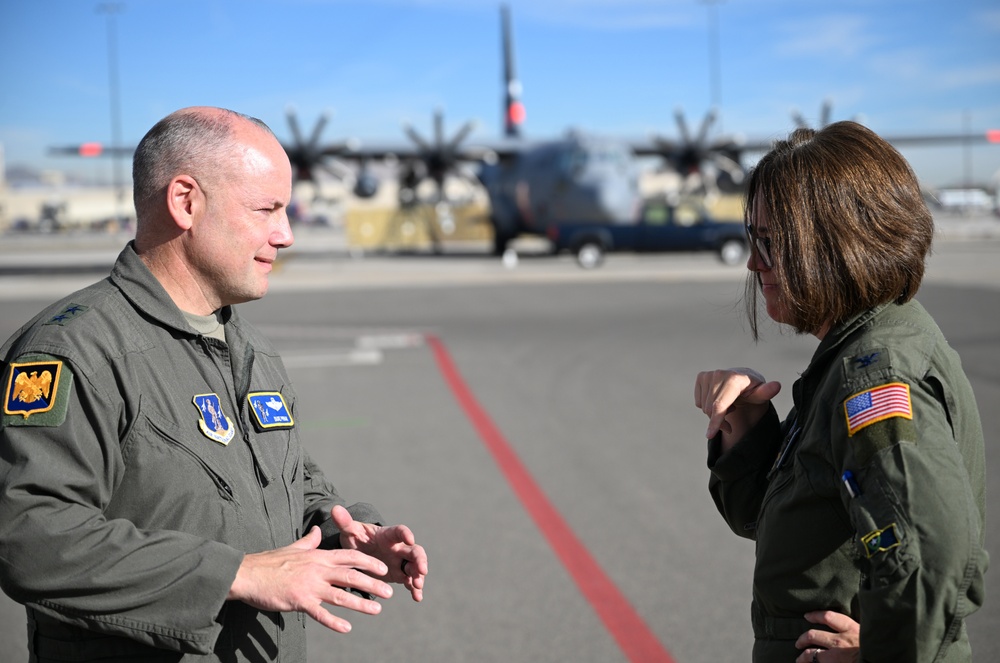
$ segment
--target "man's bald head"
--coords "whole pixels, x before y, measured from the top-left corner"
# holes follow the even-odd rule
[[[133,195],[138,223],[142,226],[144,219],[156,218],[164,202],[166,188],[172,178],[180,174],[187,174],[201,181],[210,180],[216,175],[229,169],[233,160],[241,157],[235,137],[235,129],[242,123],[252,124],[273,137],[273,133],[265,123],[258,119],[230,110],[211,107],[192,107],[179,110],[162,119],[147,132],[136,149],[133,159]]]

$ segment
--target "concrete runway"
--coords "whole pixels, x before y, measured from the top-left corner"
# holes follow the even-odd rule
[[[424,604],[415,604],[399,592],[378,617],[350,616],[355,630],[345,637],[310,625],[310,661],[626,661],[629,644],[651,637],[665,656],[643,660],[746,661],[752,644],[749,610],[753,544],[733,535],[717,514],[706,489],[704,417],[693,405],[692,380],[699,369],[751,365],[788,387],[810,358],[817,341],[769,329],[756,347],[750,340],[736,304],[745,270],[723,267],[710,255],[612,256],[603,269],[584,273],[568,257],[523,256],[515,270],[466,251],[439,257],[419,256],[348,258],[336,251],[314,249],[287,261],[273,279],[270,295],[241,309],[277,343],[301,397],[296,417],[306,446],[349,501],[372,501],[390,521],[408,524],[429,552],[431,568]],[[993,506],[1000,487],[1000,240],[938,242],[919,298],[935,316],[962,358],[977,394],[987,438],[988,497]],[[96,266],[0,275],[0,337],[5,338],[49,300],[101,276]],[[977,662],[1000,660],[1000,600],[992,573],[986,607],[969,620]],[[0,595],[0,641],[5,652],[25,651],[23,608]],[[622,598],[632,614],[608,625],[595,607]],[[994,560],[1000,559],[1000,514],[991,507],[986,538]],[[449,359],[476,411],[458,399],[441,358]],[[561,555],[567,550],[596,563],[580,577]],[[604,576],[613,591],[593,600],[594,576]],[[781,393],[776,405],[786,411],[791,396]],[[528,480],[538,493],[511,481]]]

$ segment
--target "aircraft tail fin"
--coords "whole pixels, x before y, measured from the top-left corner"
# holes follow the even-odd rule
[[[505,92],[504,103],[504,135],[511,138],[521,137],[521,125],[525,118],[525,109],[520,100],[521,84],[515,74],[509,7],[504,3],[501,8]]]

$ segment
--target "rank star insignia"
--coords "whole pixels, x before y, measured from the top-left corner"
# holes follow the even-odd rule
[[[43,324],[48,325],[64,325],[85,312],[90,307],[83,305],[71,303],[50,319]]]
[[[55,405],[62,362],[57,360],[46,362],[12,363],[4,400],[4,413],[10,415],[21,415],[26,419],[32,414],[48,412]]]
[[[198,422],[199,428],[205,436],[223,445],[228,445],[235,435],[235,428],[231,420],[223,414],[219,397],[215,393],[195,395],[192,401],[199,411],[200,417]]]

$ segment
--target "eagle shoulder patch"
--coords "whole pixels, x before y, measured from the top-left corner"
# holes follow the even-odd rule
[[[72,381],[72,373],[62,360],[50,358],[31,361],[15,362],[10,363],[5,386],[3,405],[3,425],[44,426],[58,426],[65,420]]]

